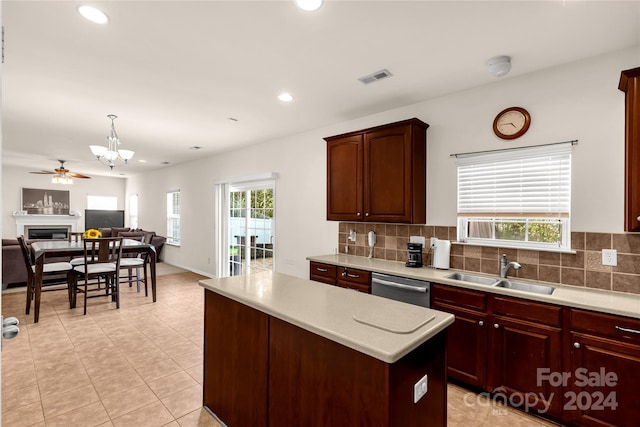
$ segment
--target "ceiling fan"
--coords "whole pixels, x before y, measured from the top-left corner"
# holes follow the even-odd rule
[[[60,163],[60,167],[51,171],[46,171],[46,170],[30,172],[36,174],[53,174],[52,183],[68,184],[72,184],[72,178],[90,179],[91,177],[84,175],[76,173],[71,172],[64,167],[65,160],[58,160]]]

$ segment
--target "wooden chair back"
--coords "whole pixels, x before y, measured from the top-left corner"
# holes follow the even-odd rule
[[[122,252],[122,237],[105,237],[107,238],[83,239],[84,249],[84,254],[85,264],[108,263],[115,263],[118,269]]]
[[[28,278],[30,284],[33,276],[33,266],[34,264],[31,255],[30,251],[23,236],[18,236],[17,239],[21,247],[21,250],[25,264],[28,274]]]

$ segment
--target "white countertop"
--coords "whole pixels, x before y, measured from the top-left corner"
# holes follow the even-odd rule
[[[631,317],[640,319],[640,295],[586,288],[559,284],[517,279],[522,281],[542,284],[555,287],[555,291],[550,295],[543,295],[503,288],[500,288],[448,279],[445,277],[459,270],[437,270],[429,267],[413,268],[405,267],[404,263],[343,254],[335,255],[311,256],[307,260],[329,264],[418,279],[469,289],[516,297],[542,302]],[[498,277],[479,273],[464,271],[466,273],[491,277]]]
[[[452,324],[455,317],[450,314],[333,286],[274,272],[254,274],[217,279],[203,280],[199,282],[202,287],[350,348],[388,363],[395,362]]]

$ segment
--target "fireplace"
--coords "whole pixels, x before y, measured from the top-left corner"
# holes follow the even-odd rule
[[[57,238],[64,233],[63,238],[67,238],[70,232],[78,232],[78,223],[81,218],[79,215],[31,215],[18,213],[14,213],[13,217],[16,224],[16,236],[24,236],[31,239],[29,230],[45,230],[36,232],[38,234],[47,234],[56,235],[53,238]],[[37,237],[40,238],[51,238],[53,237]]]
[[[25,229],[26,237],[29,239],[68,239],[70,227],[48,227],[30,226],[26,226]]]

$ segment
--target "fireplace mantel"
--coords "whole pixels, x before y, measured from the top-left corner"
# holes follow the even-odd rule
[[[53,226],[70,226],[72,232],[78,232],[78,224],[81,218],[81,215],[28,215],[14,214],[13,216],[16,226],[16,236],[20,236],[25,234],[25,226],[31,227],[36,226],[52,227]]]

